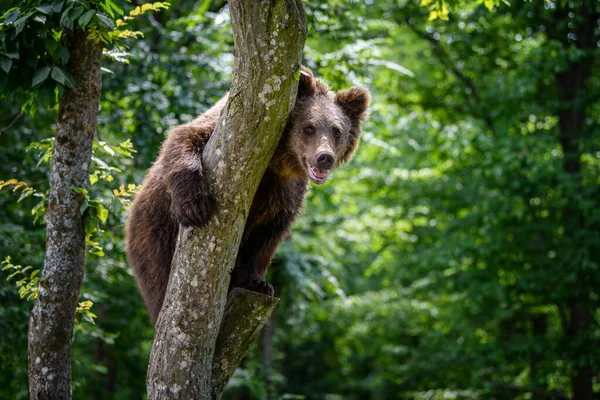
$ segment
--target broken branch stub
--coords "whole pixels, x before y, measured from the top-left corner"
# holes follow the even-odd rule
[[[213,399],[219,399],[228,381],[245,356],[250,347],[264,327],[280,299],[240,288],[235,288],[229,293],[218,337],[213,361],[212,380]]]

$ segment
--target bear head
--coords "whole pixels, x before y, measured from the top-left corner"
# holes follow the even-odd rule
[[[285,132],[276,155],[277,167],[283,175],[293,176],[304,179],[309,178],[318,185],[325,182],[331,170],[350,159],[357,149],[361,132],[361,123],[367,118],[370,99],[369,91],[365,88],[355,87],[335,93],[322,81],[314,77],[309,69],[302,67],[296,103],[290,114]]]

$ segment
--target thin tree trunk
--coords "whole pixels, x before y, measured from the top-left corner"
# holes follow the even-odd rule
[[[148,399],[204,399],[219,398],[222,393],[213,391],[212,382],[221,381],[212,371],[217,336],[227,336],[228,332],[219,332],[228,290],[230,273],[234,265],[248,212],[257,187],[277,145],[296,95],[297,85],[294,75],[299,69],[306,32],[306,25],[302,2],[298,0],[231,0],[230,5],[234,42],[235,61],[232,88],[224,113],[203,153],[203,163],[212,191],[216,198],[217,210],[207,225],[201,229],[185,229],[181,227],[163,308],[158,319],[147,379]],[[260,319],[264,324],[272,308],[255,307],[248,310],[237,325],[243,326],[253,319]],[[236,362],[239,350],[221,356],[220,365],[227,365],[226,372]],[[236,330],[235,324],[229,324],[226,329]]]
[[[264,384],[264,387],[267,394],[267,399],[276,399],[274,384],[273,386],[273,376],[274,348],[274,341],[278,316],[278,309],[275,309],[269,319],[266,323],[264,328],[259,337],[259,358],[264,370],[264,375],[266,380]]]
[[[543,364],[544,356],[544,352],[532,349],[529,356],[530,374],[534,390],[532,391],[531,400],[543,400],[547,398],[543,393],[546,389],[547,385],[545,382],[545,378],[541,372],[539,367]],[[535,313],[530,316],[531,324],[531,331],[533,339],[536,342],[544,339],[547,333],[548,322],[548,318],[547,314],[539,313]]]
[[[83,197],[73,191],[70,187],[88,187],[89,169],[93,139],[96,128],[98,106],[101,89],[101,64],[102,45],[87,40],[85,31],[78,30],[68,36],[70,57],[68,67],[75,80],[75,88],[65,92],[60,101],[50,180],[50,191],[46,215],[47,231],[45,260],[39,287],[39,295],[30,317],[29,330],[29,386],[31,399],[71,399],[71,347],[76,307],[84,271],[85,255],[85,234],[82,216],[79,210]]]

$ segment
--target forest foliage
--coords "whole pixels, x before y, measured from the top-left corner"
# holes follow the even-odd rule
[[[589,382],[596,396],[600,391],[600,292],[600,53],[600,10],[594,0],[522,1],[309,1],[305,2],[309,27],[304,63],[336,90],[355,85],[368,86],[373,96],[371,116],[355,160],[336,171],[326,185],[312,187],[303,214],[273,261],[270,278],[280,299],[271,349],[257,345],[229,384],[228,398],[391,399],[589,399],[577,391]],[[89,220],[88,257],[79,310],[96,323],[77,323],[73,351],[74,398],[142,399],[153,331],[124,254],[123,228],[128,205],[170,128],[205,111],[229,89],[234,55],[228,11],[224,1],[203,1],[174,3],[167,9],[126,21],[135,39],[112,46],[115,25],[109,28],[98,14],[135,14],[134,4],[115,0],[112,10],[93,9],[99,40],[106,40],[102,95],[88,196]],[[0,259],[4,260],[0,289],[0,399],[27,399],[27,321],[34,297],[34,271],[42,268],[45,244],[43,216],[56,111],[53,104],[70,82],[59,40],[34,66],[14,56],[11,39],[0,36],[0,239]],[[63,14],[34,8],[25,23],[45,25],[56,35]],[[68,1],[78,24],[94,2]],[[0,13],[10,10],[16,1],[0,1]],[[12,19],[17,31],[19,18],[7,13],[2,22]]]

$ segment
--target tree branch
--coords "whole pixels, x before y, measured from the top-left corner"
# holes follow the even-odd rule
[[[275,0],[268,2],[259,2],[252,0],[231,0],[230,5],[234,42],[235,59],[232,88],[223,114],[203,153],[203,166],[217,204],[217,210],[207,225],[201,228],[180,228],[177,248],[174,255],[169,283],[163,307],[158,319],[155,339],[151,355],[147,382],[149,399],[213,399],[212,380],[213,356],[227,296],[228,286],[248,212],[256,190],[277,145],[295,99],[298,84],[293,75],[299,70],[306,33],[305,16],[301,0]],[[248,317],[239,324],[250,324]]]
[[[473,80],[467,76],[453,63],[449,54],[440,44],[438,40],[424,32],[417,29],[410,21],[406,21],[406,26],[419,37],[429,42],[433,50],[433,53],[436,57],[465,87],[469,89],[475,101],[475,105],[471,100],[468,95],[464,95],[465,101],[468,107],[474,111],[474,114],[483,120],[491,131],[491,132],[495,134],[495,130],[493,120],[485,111],[480,108],[482,103],[479,91]]]
[[[435,38],[417,29],[414,25],[407,21],[407,26],[419,37],[429,42],[434,51],[435,55],[441,63],[445,65],[464,85],[470,89],[477,103],[481,100],[477,89],[473,81],[461,72],[459,68],[451,62],[449,55]]]
[[[20,112],[7,126],[0,128],[0,134],[12,128],[17,121],[24,115],[24,112]]]

